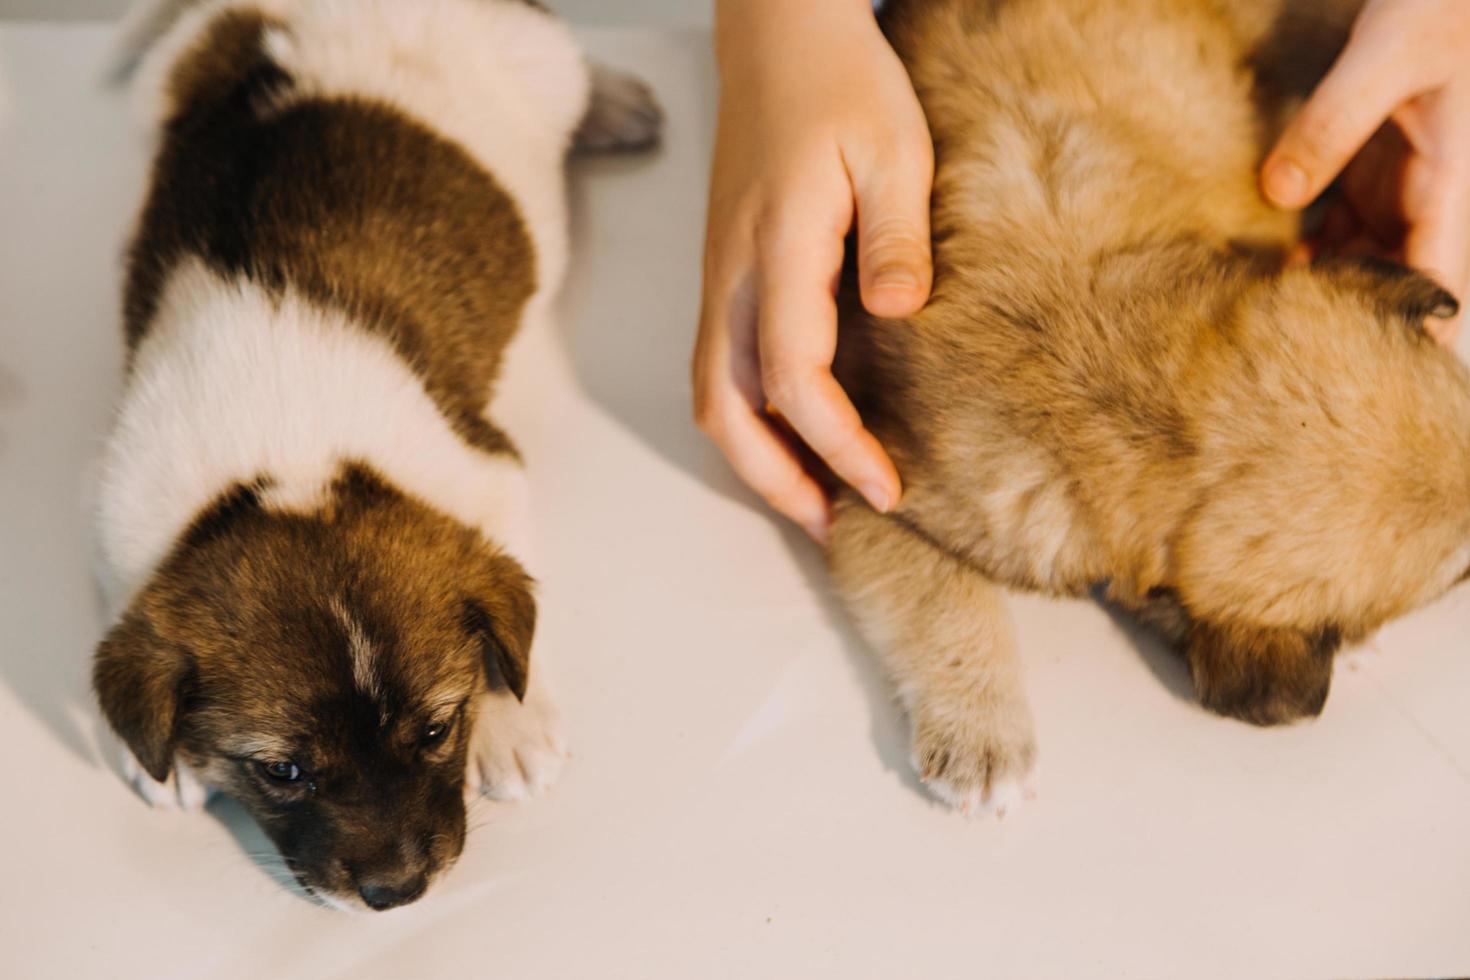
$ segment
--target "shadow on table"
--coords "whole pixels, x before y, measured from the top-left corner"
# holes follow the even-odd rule
[[[93,728],[102,726],[90,697],[91,648],[61,651],[18,646],[0,653],[0,676],[22,706],[44,725],[59,744],[89,766],[100,764],[95,735],[82,724],[84,717]]]
[[[691,422],[690,360],[698,314],[707,171],[712,146],[716,80],[705,34],[677,52],[683,64],[645,73],[666,113],[663,145],[647,153],[574,155],[570,183],[573,255],[559,305],[568,354],[582,388],[642,444],[720,496],[751,506],[756,502]]]
[[[302,900],[319,905],[325,904],[305,889],[287,867],[284,859],[257,822],[237,800],[223,794],[213,792],[203,812],[220,823],[229,832],[241,855],[253,863],[272,884]],[[107,759],[106,767],[118,781],[117,791],[134,794],[141,805],[149,805],[128,783],[121,770],[122,745],[110,731],[99,734],[101,753]]]
[[[23,404],[27,395],[26,385],[19,373],[0,361],[0,454],[4,453],[8,443],[8,437],[6,427],[7,417]]]
[[[10,689],[19,706],[44,725],[60,745],[90,766],[99,764],[92,726],[97,713],[90,699],[90,654],[97,635],[94,624],[102,621],[100,598],[80,616],[47,592],[60,586],[51,576],[54,561],[64,566],[76,558],[69,551],[73,543],[37,530],[36,497],[30,487],[12,507],[4,533],[8,541],[0,544],[0,579],[11,592],[13,622],[6,623],[6,638],[0,642],[0,682]],[[14,417],[32,396],[24,376],[0,362],[0,466],[15,467],[19,464],[8,458],[15,446]],[[12,474],[30,483],[49,479],[49,474],[21,471]]]
[[[1190,703],[1196,702],[1192,683],[1185,660],[1178,652],[1170,648],[1159,635],[1141,624],[1125,609],[1107,601],[1104,587],[1100,586],[1092,590],[1092,598],[1109,616],[1118,630],[1125,634],[1146,665],[1163,687],[1176,697]]]
[[[207,806],[207,812],[227,829],[240,850],[271,882],[282,890],[307,903],[322,906],[326,904],[303,887],[287,866],[284,859],[257,822],[242,805],[231,797],[216,795]]]
[[[788,522],[772,516],[777,522],[785,544],[818,604],[829,627],[840,639],[843,650],[868,702],[870,740],[883,766],[910,790],[929,800],[933,800],[911,764],[909,725],[875,653],[859,633],[834,589],[819,547],[803,532]]]

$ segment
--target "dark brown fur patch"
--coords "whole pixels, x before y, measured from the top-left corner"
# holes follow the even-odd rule
[[[168,777],[181,733],[182,725],[197,686],[197,669],[191,652],[157,633],[149,617],[130,612],[113,628],[99,646],[94,662],[93,680],[103,714],[151,777],[161,782]]]
[[[274,512],[259,505],[258,485],[233,487],[200,517],[100,645],[93,680],[105,716],[154,779],[165,779],[177,755],[244,803],[266,829],[305,885],[340,893],[364,886],[364,900],[406,901],[460,852],[464,831],[463,782],[470,734],[482,692],[507,683],[524,694],[535,612],[530,579],[513,559],[489,550],[478,534],[398,492],[363,464],[346,466],[319,510],[308,514]],[[279,784],[265,774],[264,765],[287,759],[305,772],[299,783]],[[372,650],[369,690],[354,671],[354,646],[365,641]],[[449,734],[431,746],[423,742],[428,725],[449,722]]]
[[[197,256],[224,275],[250,277],[271,290],[291,289],[387,337],[424,381],[427,392],[463,438],[486,451],[511,451],[509,440],[483,417],[503,353],[536,286],[533,245],[513,200],[464,150],[395,109],[363,99],[287,99],[292,81],[261,49],[261,35],[270,22],[263,16],[233,13],[219,17],[176,68],[170,88],[175,105],[152,173],[152,190],[130,251],[124,320],[130,350],[145,334],[168,275],[184,257]]]
[[[180,547],[185,549],[203,546],[213,539],[225,533],[242,514],[259,509],[261,492],[271,486],[271,481],[263,478],[247,483],[237,484],[214,501],[198,515],[180,537]]]
[[[1319,263],[1324,272],[1338,277],[1345,287],[1358,290],[1378,308],[1384,317],[1397,319],[1413,330],[1416,335],[1427,337],[1423,329],[1427,318],[1447,319],[1456,316],[1461,308],[1458,299],[1429,276],[1405,266],[1370,256],[1346,260],[1337,260]]]
[[[468,598],[464,601],[462,619],[467,631],[476,637],[480,644],[486,676],[492,686],[504,686],[519,700],[524,700],[529,678],[529,654],[536,621],[536,607],[529,593],[519,590],[505,592],[489,588],[479,597]]]
[[[280,23],[260,13],[241,10],[226,10],[215,17],[189,49],[181,54],[173,64],[164,88],[164,95],[174,105],[185,107],[219,104],[238,92],[246,91],[259,98],[288,83],[289,77],[262,55],[261,46],[263,31]],[[185,117],[182,111],[174,119]]]
[[[1186,655],[1197,696],[1208,709],[1259,725],[1274,725],[1319,715],[1328,696],[1334,656],[1341,641],[1340,632],[1330,627],[1308,632],[1290,629],[1253,627],[1241,624],[1217,625],[1196,623],[1187,641]]]

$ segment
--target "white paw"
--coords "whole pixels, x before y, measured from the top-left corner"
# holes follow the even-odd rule
[[[1037,773],[1034,765],[1023,775],[1004,775],[983,784],[977,782],[961,783],[941,777],[925,779],[925,785],[935,797],[967,817],[993,816],[1000,820],[1017,810],[1024,801],[1033,800],[1037,794]]]
[[[663,114],[650,88],[636,76],[594,64],[591,69],[592,90],[588,109],[575,136],[576,147],[587,152],[645,149],[657,143],[662,132]]]
[[[1000,818],[1016,811],[1023,801],[1035,798],[1037,785],[1036,750],[1027,709],[997,710],[993,704],[985,707],[965,706],[961,711],[951,704],[946,711],[921,708],[913,715],[914,723],[912,764],[927,788],[937,798],[967,816],[992,816]]]
[[[504,692],[491,693],[482,699],[469,754],[467,784],[471,790],[497,800],[519,800],[542,793],[556,780],[568,757],[559,710],[550,698],[533,685],[524,702],[517,702],[513,696]]]
[[[161,782],[154,779],[144,770],[130,750],[124,748],[122,755],[122,773],[124,777],[150,806],[161,809],[169,809],[185,811],[198,811],[206,805],[212,792],[201,780],[195,769],[176,757],[167,781]]]

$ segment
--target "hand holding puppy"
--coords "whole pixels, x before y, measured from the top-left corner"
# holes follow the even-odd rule
[[[693,367],[696,420],[729,459],[739,475],[776,509],[823,541],[829,524],[828,498],[768,409],[776,411],[797,437],[880,512],[896,505],[901,489],[897,471],[830,372],[838,333],[834,296],[847,234],[856,222],[862,300],[874,315],[900,317],[918,311],[931,287],[928,208],[933,162],[930,134],[907,74],[882,35],[867,0],[813,0],[799,5],[777,0],[717,3],[716,46],[723,84],[709,206],[701,320]]]
[[[1463,301],[1470,286],[1470,4],[1460,0],[1369,0],[1356,20],[1348,44],[1267,159],[1261,176],[1264,192],[1282,207],[1304,207],[1340,175],[1342,195],[1334,203],[1312,248],[1317,252],[1385,255],[1426,272]],[[1430,321],[1426,326],[1443,342],[1451,343],[1461,320]]]

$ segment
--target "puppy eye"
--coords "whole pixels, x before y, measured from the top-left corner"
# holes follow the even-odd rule
[[[449,732],[452,722],[443,722],[427,725],[421,738],[421,744],[425,746],[431,746],[442,741]]]
[[[260,762],[261,769],[273,781],[284,783],[293,783],[299,781],[303,774],[301,769],[293,762],[287,761]]]

